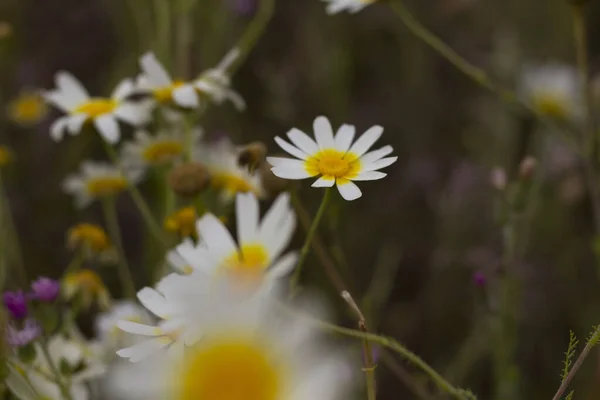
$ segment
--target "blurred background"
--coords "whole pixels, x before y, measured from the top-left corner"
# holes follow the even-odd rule
[[[249,108],[240,114],[230,105],[210,109],[199,122],[210,136],[230,135],[238,145],[261,139],[276,153],[274,138],[294,126],[309,132],[316,115],[328,115],[334,124],[353,123],[361,132],[378,123],[386,128],[381,144],[392,144],[400,161],[387,169],[387,179],[362,185],[363,197],[349,204],[337,196],[320,230],[322,242],[346,286],[363,306],[371,330],[399,339],[457,386],[469,388],[481,399],[551,399],[558,386],[570,329],[584,342],[594,324],[600,324],[600,269],[593,252],[594,232],[591,209],[580,160],[563,138],[472,82],[413,35],[385,2],[373,4],[357,15],[328,16],[318,0],[279,0],[265,32],[233,78],[233,86],[245,99]],[[93,94],[107,94],[121,78],[138,74],[137,58],[152,49],[174,75],[189,78],[215,65],[236,43],[257,12],[257,0],[123,0],[0,1],[0,143],[13,149],[16,160],[2,175],[30,278],[41,274],[58,278],[71,258],[65,246],[65,231],[79,221],[102,223],[99,204],[78,211],[61,188],[62,180],[85,159],[105,159],[99,136],[82,134],[54,144],[47,133],[56,112],[31,127],[11,120],[8,105],[25,90],[53,88],[53,75],[60,70],[72,71]],[[464,57],[510,88],[517,86],[523,66],[532,63],[560,62],[575,64],[570,8],[566,0],[407,0],[403,3],[418,19]],[[393,357],[377,367],[379,399],[444,399],[417,369]],[[505,268],[506,245],[501,207],[505,192],[501,170],[510,184],[530,180],[532,188],[517,225],[517,250],[510,268]],[[119,212],[129,263],[140,270],[148,248],[140,217],[126,193],[119,198]],[[338,311],[340,324],[356,326],[314,254],[310,256],[304,283],[318,287]],[[575,380],[575,399],[600,399],[600,351],[592,354]],[[600,7],[594,1],[586,8],[592,69],[597,67]],[[298,192],[306,209],[314,216],[322,193],[303,181]],[[527,154],[538,159],[533,174],[518,169]],[[155,185],[151,178],[140,187],[151,199]],[[111,269],[102,272],[109,285],[117,283]],[[136,271],[137,286],[150,284],[148,278]],[[506,289],[513,312],[505,313]],[[293,246],[300,247],[304,236],[300,231]],[[509,385],[510,398],[498,387]],[[18,283],[9,275],[8,286]]]

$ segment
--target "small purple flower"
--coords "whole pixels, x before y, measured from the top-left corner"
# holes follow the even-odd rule
[[[58,281],[45,277],[41,277],[32,283],[31,287],[33,291],[34,298],[35,298],[41,301],[50,303],[54,301],[58,296],[60,289],[60,285]]]
[[[15,327],[14,323],[8,324],[6,331],[6,336],[8,344],[13,347],[21,347],[26,345],[32,342],[42,334],[42,330],[39,324],[35,320],[31,319],[26,319],[23,329],[19,330],[19,329]]]
[[[473,275],[472,278],[475,285],[481,287],[485,286],[487,283],[487,277],[484,273],[480,271],[476,271]]]
[[[27,300],[25,294],[21,290],[14,292],[5,292],[3,296],[4,304],[6,308],[10,313],[14,319],[22,319],[26,317],[28,312],[27,307]]]

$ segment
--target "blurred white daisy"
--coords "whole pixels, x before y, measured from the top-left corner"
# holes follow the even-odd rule
[[[198,90],[201,95],[208,96],[215,104],[221,104],[228,100],[239,110],[245,109],[245,103],[242,97],[236,92],[230,89],[231,83],[230,78],[227,71],[239,56],[239,49],[232,49],[216,67],[203,72],[193,83],[194,87]]]
[[[200,241],[196,244],[190,240],[185,241],[176,248],[181,260],[171,255],[169,259],[176,262],[175,268],[185,270],[190,267],[210,276],[225,276],[241,283],[244,288],[248,287],[254,290],[261,285],[270,286],[278,279],[290,273],[297,261],[297,252],[291,252],[282,256],[294,233],[296,221],[295,214],[291,208],[289,193],[280,194],[261,222],[258,199],[252,194],[238,194],[236,199],[237,243],[222,222],[212,214],[206,214],[196,223]]]
[[[202,129],[193,129],[189,139],[183,130],[174,127],[167,131],[160,132],[154,136],[145,131],[136,131],[134,140],[124,144],[122,150],[122,161],[124,165],[146,167],[144,166],[160,165],[167,164],[181,158],[184,154],[187,146],[196,146],[202,135]],[[190,139],[190,143],[186,142]]]
[[[124,169],[125,175],[116,167],[111,164],[103,162],[98,162],[86,161],[82,163],[80,172],[69,176],[64,180],[63,187],[65,192],[74,196],[76,206],[81,207],[85,207],[95,199],[112,196],[116,195],[128,187],[128,185],[136,185],[141,179],[143,173],[139,169],[129,168]]]
[[[53,123],[50,129],[50,136],[57,141],[63,138],[65,131],[73,135],[79,133],[86,122],[91,122],[103,138],[110,143],[118,142],[120,135],[119,120],[134,126],[140,126],[148,122],[150,118],[150,104],[146,102],[134,102],[126,99],[134,92],[134,84],[129,80],[125,80],[120,83],[113,92],[110,98],[91,97],[83,86],[74,76],[69,73],[61,71],[56,74],[55,81],[57,88],[44,94],[46,100],[69,115],[60,118]]]
[[[227,139],[223,139],[216,142],[207,144],[196,150],[194,155],[194,159],[204,164],[207,168],[211,176],[210,185],[220,192],[223,200],[228,201],[232,200],[237,193],[252,193],[261,198],[266,194],[262,185],[260,174],[256,173],[252,174],[244,167],[239,165],[237,148]]]
[[[200,299],[196,316],[204,331],[203,337],[186,350],[185,357],[178,358],[158,356],[151,361],[116,368],[107,381],[110,399],[147,400],[155,399],[252,400],[331,400],[347,398],[353,388],[351,372],[338,352],[326,346],[316,332],[301,319],[290,314],[284,315],[268,302],[254,299],[238,304],[235,315],[231,314],[227,304],[232,293],[215,292],[209,308]]]
[[[543,66],[528,67],[522,72],[520,92],[522,97],[534,108],[539,112],[546,115],[557,119],[568,120],[577,120],[582,114],[581,87],[576,69],[568,65],[554,64],[541,65]]]
[[[137,87],[138,91],[149,92],[159,104],[167,105],[173,103],[179,106],[189,108],[195,108],[199,106],[199,98],[192,84],[179,79],[173,79],[165,68],[160,63],[153,53],[147,53],[140,58],[140,66],[143,73],[138,76],[137,83]]]
[[[53,375],[48,375],[42,374],[19,363],[15,360],[13,364],[9,362],[8,371],[8,375],[5,381],[6,385],[11,393],[21,400],[64,400],[64,397],[59,386],[53,381]],[[90,394],[84,382],[74,376],[68,386],[70,395],[73,400],[87,400],[91,398]]]
[[[320,177],[311,186],[316,187],[331,187],[335,184],[343,198],[347,200],[355,200],[363,195],[354,181],[364,181],[381,179],[387,175],[377,170],[388,166],[395,162],[398,157],[385,157],[394,151],[392,147],[388,145],[376,150],[368,151],[383,133],[383,128],[379,126],[374,126],[369,129],[354,142],[355,127],[351,125],[342,125],[338,130],[335,137],[330,123],[327,118],[321,116],[316,118],[314,122],[314,134],[316,138],[316,142],[305,133],[295,128],[289,131],[287,135],[292,144],[278,137],[274,139],[281,148],[299,159],[292,159],[276,157],[268,157],[267,161],[273,166],[272,171],[276,176],[286,179],[303,179],[311,177]]]
[[[360,11],[369,5],[375,2],[377,0],[322,0],[328,4],[326,10],[329,15],[336,14],[342,12],[346,10],[351,13],[356,13]]]
[[[111,308],[107,311],[98,315],[95,322],[96,336],[104,348],[112,350],[113,353],[120,348],[130,346],[135,344],[131,335],[125,334],[122,330],[117,327],[117,323],[122,320],[143,324],[152,324],[154,321],[150,314],[143,307],[136,303],[129,301],[119,301],[114,303]]]

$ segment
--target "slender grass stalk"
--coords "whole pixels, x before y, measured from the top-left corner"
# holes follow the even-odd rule
[[[297,287],[301,274],[302,268],[310,249],[311,244],[320,222],[323,216],[329,202],[331,196],[332,188],[326,188],[319,208],[310,228],[308,231],[305,241],[301,250],[298,262],[296,266],[294,274],[290,281],[290,286],[294,291]]]
[[[135,284],[129,267],[126,258],[123,247],[120,229],[119,227],[116,209],[115,199],[112,197],[105,197],[102,201],[104,215],[109,233],[114,244],[118,252],[119,258],[117,266],[118,266],[118,273],[122,288],[126,297],[131,299],[135,299],[136,293]]]
[[[40,342],[40,346],[49,366],[52,373],[54,375],[56,384],[58,385],[64,400],[73,400],[68,386],[64,382],[61,378],[61,375],[54,361],[51,357],[48,347],[48,339],[44,336]]]
[[[176,42],[175,46],[176,56],[175,54],[176,65],[175,72],[181,77],[189,78],[190,58],[190,49],[192,34],[191,16],[192,16],[191,10],[193,3],[187,0],[182,0],[178,8],[176,32]]]
[[[155,39],[156,45],[156,51],[158,54],[160,60],[168,66],[171,58],[169,52],[171,45],[171,0],[154,0],[153,4],[155,21],[155,29],[156,35]]]

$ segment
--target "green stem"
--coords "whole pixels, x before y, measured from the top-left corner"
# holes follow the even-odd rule
[[[140,212],[144,221],[152,234],[155,238],[164,248],[169,248],[168,243],[164,236],[161,228],[154,218],[150,209],[143,197],[135,185],[130,182],[128,182],[127,188],[133,201]],[[104,142],[105,148],[107,153],[114,164],[120,171],[123,176],[128,179],[115,151],[109,143]]]
[[[295,290],[299,282],[302,268],[310,249],[311,244],[320,222],[323,216],[331,195],[332,188],[326,188],[320,206],[309,230],[302,248],[294,274],[290,281],[290,289]]]
[[[135,285],[131,273],[130,269],[127,263],[122,243],[121,233],[119,228],[115,202],[113,197],[105,197],[102,202],[104,215],[109,233],[114,244],[119,254],[118,273],[122,288],[126,297],[131,299],[135,299],[136,293]]]
[[[171,21],[170,4],[171,0],[154,0],[155,31],[156,33],[156,51],[160,60],[168,65],[171,58],[169,54],[170,45]]]
[[[42,351],[48,363],[50,369],[52,373],[55,377],[56,382],[59,387],[64,400],[73,400],[69,388],[65,384],[61,378],[61,375],[58,369],[50,355],[48,348],[48,339],[44,336],[40,342]]]
[[[190,21],[193,2],[182,0],[178,10],[176,33],[176,70],[180,77],[189,77],[190,59],[190,47],[192,34],[191,19]]]

